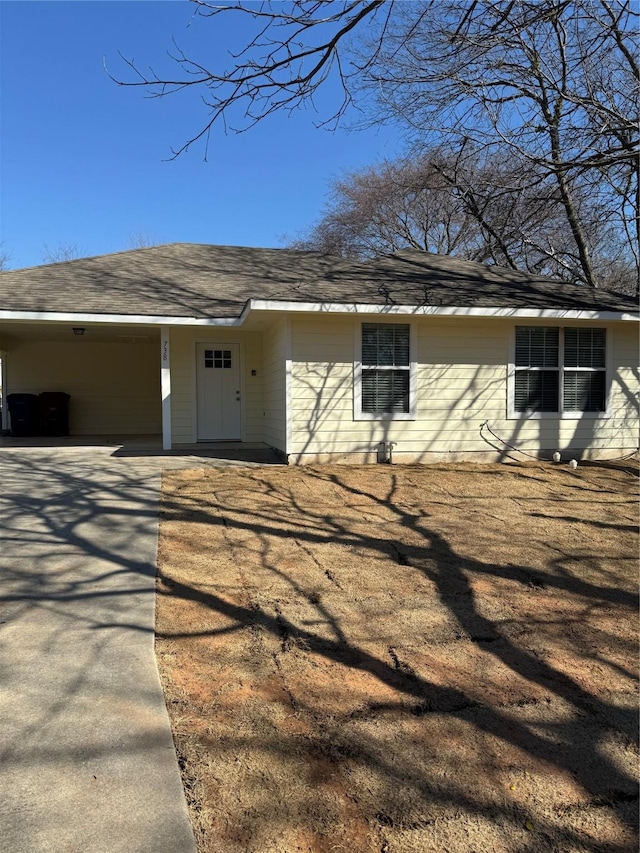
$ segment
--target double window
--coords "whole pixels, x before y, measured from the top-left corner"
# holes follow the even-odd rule
[[[513,413],[545,413],[552,414],[575,413],[598,413],[606,411],[606,330],[601,328],[568,328],[533,326],[515,326],[515,351],[513,371]]]
[[[363,323],[360,327],[360,359],[356,364],[356,384],[355,417],[359,419],[388,418],[408,419],[412,417],[413,380],[414,372],[412,368],[411,347],[411,328],[409,324],[395,323]]]

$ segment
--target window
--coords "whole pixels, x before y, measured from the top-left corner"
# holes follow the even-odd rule
[[[586,412],[597,413],[606,411],[606,330],[601,328],[568,328],[533,326],[517,326],[515,332],[515,352],[513,378],[513,409],[515,413],[529,412],[558,414],[576,412]]]
[[[227,368],[231,368],[232,364],[231,355],[231,351],[227,350],[204,350],[204,360],[205,368],[212,368],[216,369]]]
[[[410,350],[411,337],[409,324],[381,323],[364,323],[361,327],[361,358],[356,370],[356,398],[355,415],[362,418],[379,417],[411,417],[412,369]]]

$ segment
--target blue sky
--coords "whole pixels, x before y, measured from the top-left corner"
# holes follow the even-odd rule
[[[118,87],[104,73],[103,56],[113,74],[126,74],[117,51],[145,66],[169,67],[164,59],[174,37],[188,52],[213,62],[232,43],[242,43],[247,24],[238,16],[219,32],[211,21],[193,18],[193,6],[186,0],[47,0],[2,0],[0,7],[0,179],[2,184],[0,234],[12,268],[41,264],[45,245],[54,250],[61,244],[76,244],[85,256],[129,249],[134,235],[143,234],[158,243],[179,241],[258,246],[283,246],[283,235],[293,238],[320,215],[332,177],[398,154],[402,143],[392,128],[356,132],[316,129],[314,113],[300,111],[292,117],[278,114],[239,136],[214,130],[206,163],[200,146],[172,162],[167,162],[171,146],[180,146],[206,116],[194,92],[163,99],[145,99],[143,90]]]

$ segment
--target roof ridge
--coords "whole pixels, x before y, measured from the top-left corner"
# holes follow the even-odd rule
[[[211,249],[241,249],[250,252],[276,252],[280,254],[311,255],[332,259],[336,261],[349,262],[349,259],[319,251],[292,248],[288,247],[266,247],[229,244],[204,243],[185,241],[173,241],[158,244],[90,255],[85,255],[81,257],[0,271],[0,275],[7,273],[19,273],[31,270],[41,270],[50,268],[76,264],[80,262],[95,261],[107,258],[111,258],[143,252],[150,252],[175,247],[193,247]]]

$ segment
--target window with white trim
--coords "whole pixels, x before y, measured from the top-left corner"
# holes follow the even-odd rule
[[[411,415],[411,336],[409,324],[393,323],[362,323],[361,328],[361,351],[358,376],[359,382],[359,399],[356,405],[356,416],[369,417],[406,417]]]
[[[515,326],[515,349],[513,379],[513,409],[515,413],[598,413],[606,411],[606,330],[602,328],[568,328],[533,326]]]

